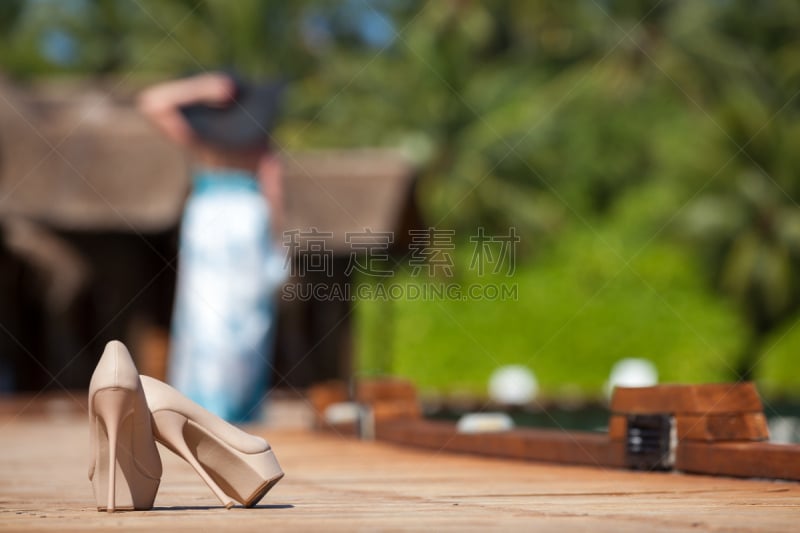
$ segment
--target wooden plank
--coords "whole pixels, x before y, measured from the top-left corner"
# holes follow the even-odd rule
[[[694,415],[676,415],[675,420],[678,437],[681,441],[688,440],[712,442],[717,441],[764,441],[769,439],[769,433],[766,419],[763,413],[743,413],[741,414],[700,416]]]
[[[717,443],[706,443],[687,441],[681,443],[677,450],[676,461],[676,469],[686,472],[739,477],[750,477],[792,480],[800,481],[800,446],[775,444],[760,442],[747,443],[739,442]]]
[[[627,420],[625,415],[613,415],[609,418],[608,431],[608,436],[611,441],[624,441],[627,437]]]
[[[729,414],[753,412],[762,412],[763,408],[759,395],[753,383],[747,383],[688,385],[660,385],[652,387],[631,388],[619,387],[615,389],[610,406],[611,411],[616,414],[653,414],[662,413],[707,415],[714,414]]]
[[[377,401],[371,405],[374,420],[377,422],[388,420],[405,419],[416,419],[421,418],[422,414],[421,407],[417,401],[398,400],[400,401]]]
[[[411,402],[417,402],[417,392],[415,387],[410,381],[393,378],[381,378],[377,379],[365,379],[359,380],[356,384],[356,400],[361,403],[370,404],[381,401],[394,400],[405,400]]]
[[[348,401],[348,392],[346,384],[340,381],[329,381],[314,385],[308,389],[307,394],[308,399],[314,411],[315,423],[316,427],[323,427],[326,423],[324,416],[327,407],[333,404]]]
[[[378,379],[360,381],[356,387],[357,402],[369,408],[375,421],[381,421],[401,419],[416,419],[422,417],[422,410],[417,398],[415,387],[408,381],[393,379]],[[308,392],[308,396],[315,413],[316,427],[330,429],[346,434],[353,433],[352,424],[337,424],[343,427],[327,427],[330,423],[324,417],[326,409],[332,404],[348,401],[348,391],[345,382],[331,381],[311,387]]]
[[[315,384],[307,390],[307,396],[316,410],[317,409],[323,408],[332,403],[343,402],[349,399],[348,391],[346,383],[336,380],[331,380],[324,382]]]
[[[570,464],[578,464],[605,467],[624,467],[624,443],[610,442],[606,435],[587,432],[567,432],[559,430],[519,429],[503,432],[470,434],[458,433],[453,423],[420,420],[379,423],[376,427],[376,439],[400,444],[423,447],[440,451],[467,453],[497,457]]]
[[[767,422],[763,413],[743,413],[737,414],[709,415],[705,416],[695,415],[676,415],[675,418],[678,440],[690,440],[711,442],[718,441],[767,441],[769,437]],[[625,415],[612,415],[609,420],[608,436],[611,441],[624,441],[626,437],[627,423]]]

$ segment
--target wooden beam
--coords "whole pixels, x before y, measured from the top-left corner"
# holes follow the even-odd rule
[[[800,446],[763,443],[730,442],[726,443],[706,443],[685,441],[678,446],[675,466],[677,470],[702,474],[781,479],[800,481]]]
[[[608,436],[610,440],[617,441],[623,441],[627,439],[627,417],[624,415],[613,415],[609,418],[608,431]]]
[[[376,424],[376,439],[399,444],[415,446],[441,451],[476,454],[497,457],[570,464],[606,467],[624,467],[624,443],[609,441],[606,435],[597,433],[534,429],[517,429],[503,432],[470,434],[457,432],[455,424],[436,421],[415,420],[411,421],[395,421]]]
[[[383,401],[397,401],[418,402],[416,387],[410,381],[396,378],[373,378],[369,379],[361,379],[356,382],[356,399],[359,403],[370,404]]]
[[[660,385],[651,387],[631,388],[619,387],[614,390],[610,408],[614,414],[655,414],[659,413],[705,415],[763,412],[763,408],[759,395],[753,383],[688,385]]]
[[[372,415],[377,423],[384,420],[403,419],[418,419],[422,417],[422,412],[419,403],[412,401],[407,401],[399,400],[397,401],[377,401],[371,405]]]
[[[682,441],[688,440],[713,442],[718,441],[764,441],[769,439],[769,433],[766,419],[763,413],[744,413],[740,414],[699,416],[693,415],[675,415],[678,439]]]
[[[705,416],[675,414],[677,436],[680,441],[688,440],[712,442],[721,441],[763,441],[768,440],[769,436],[766,418],[762,413],[744,413],[740,414],[709,415]],[[609,420],[608,438],[615,441],[622,441],[626,440],[627,424],[626,415],[612,415]]]

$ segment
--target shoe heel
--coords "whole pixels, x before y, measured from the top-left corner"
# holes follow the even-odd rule
[[[245,457],[245,461],[250,467],[254,474],[258,474],[258,483],[252,484],[248,496],[246,491],[242,498],[244,507],[251,507],[258,503],[284,476],[284,474],[272,450],[270,449],[259,454]],[[248,487],[244,483],[243,487]]]
[[[107,389],[99,391],[95,394],[93,408],[99,424],[97,431],[105,430],[108,460],[106,474],[98,477],[98,482],[101,486],[105,477],[106,489],[106,512],[112,512],[116,511],[118,453],[120,430],[124,421],[132,414],[134,404],[135,392],[125,389]],[[95,486],[98,503],[98,508],[102,508],[97,488]],[[127,485],[120,482],[120,488]]]
[[[153,413],[156,436],[160,441],[190,464],[224,506],[229,509],[235,505],[234,501],[224,492],[195,457],[187,442],[184,431],[188,422],[188,418],[174,411],[163,410]]]

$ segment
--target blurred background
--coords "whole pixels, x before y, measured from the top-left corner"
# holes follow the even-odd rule
[[[424,392],[447,397],[486,397],[489,375],[503,365],[521,365],[534,373],[539,397],[554,399],[601,399],[612,367],[625,357],[650,360],[660,382],[756,381],[773,415],[800,399],[797,349],[800,345],[800,41],[800,3],[792,1],[462,0],[227,1],[223,0],[7,0],[0,3],[0,286],[0,391],[83,386],[106,340],[117,336],[133,344],[144,373],[162,373],[167,351],[179,215],[187,184],[185,161],[142,123],[131,106],[132,96],[150,82],[229,65],[251,76],[280,76],[290,81],[284,116],[273,137],[287,155],[290,220],[307,227],[319,208],[301,200],[311,196],[330,207],[329,227],[360,230],[367,226],[403,234],[412,226],[454,230],[453,277],[455,283],[516,286],[518,297],[507,301],[379,299],[282,305],[276,385],[300,387],[332,377],[393,375],[409,378]],[[514,271],[478,276],[469,264],[478,227],[493,235],[519,234]],[[394,283],[424,283],[401,250],[396,253]],[[367,192],[347,181],[355,174],[370,178]],[[383,281],[350,274],[365,284]]]

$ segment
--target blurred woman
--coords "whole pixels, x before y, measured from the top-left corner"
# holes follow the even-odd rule
[[[192,188],[182,219],[177,289],[172,325],[172,340],[168,379],[179,390],[214,413],[230,421],[241,422],[258,418],[261,402],[267,390],[276,317],[274,295],[283,278],[283,256],[278,250],[282,213],[281,165],[268,140],[277,113],[281,87],[276,84],[251,85],[225,73],[213,72],[155,85],[140,93],[138,108],[172,141],[188,150],[192,159]]]

